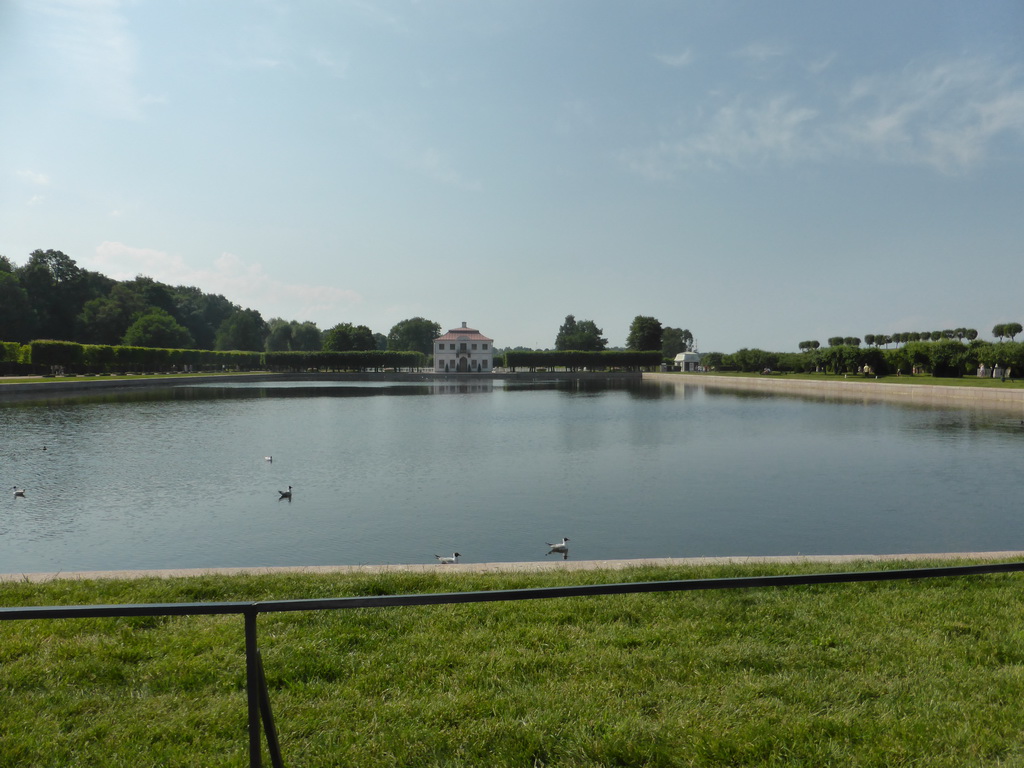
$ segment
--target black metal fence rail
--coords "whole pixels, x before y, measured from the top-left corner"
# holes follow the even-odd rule
[[[157,616],[242,615],[245,620],[246,665],[250,767],[257,768],[263,764],[261,735],[265,734],[272,765],[279,768],[283,765],[258,645],[257,618],[260,613],[271,613],[497,602],[572,597],[748,588],[781,587],[923,579],[1020,572],[1024,570],[1024,562],[1011,562],[894,570],[679,580],[460,592],[262,601],[103,605],[0,607],[0,621]]]

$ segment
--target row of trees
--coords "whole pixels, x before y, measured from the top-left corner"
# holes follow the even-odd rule
[[[673,359],[679,352],[691,351],[694,347],[694,338],[688,329],[665,327],[654,317],[637,315],[632,322],[627,336],[626,349],[636,351],[660,351],[665,359]],[[603,337],[603,330],[592,320],[576,320],[575,315],[567,315],[556,336],[554,347],[556,351],[601,351],[607,349],[607,339]]]
[[[219,294],[209,294],[191,286],[171,286],[141,275],[130,281],[118,281],[79,267],[75,260],[58,250],[35,250],[23,266],[15,266],[6,256],[0,256],[0,339],[24,344],[34,339],[64,340],[94,345],[160,348],[283,352],[413,351],[429,355],[433,339],[440,335],[440,324],[418,317],[398,322],[387,335],[372,332],[367,326],[341,323],[323,332],[315,323],[273,318],[266,322],[257,310],[240,307]]]
[[[57,250],[35,250],[23,266],[15,266],[6,256],[0,256],[0,339],[25,343],[33,339],[57,339],[91,344],[210,349],[262,350],[268,326],[257,311],[240,307],[221,295],[209,294],[191,286],[170,286],[142,276],[130,281],[117,281],[99,273],[83,269],[72,258]]]
[[[1011,374],[1024,372],[1024,343],[1012,341],[994,343],[981,340],[963,341],[953,338],[941,338],[935,341],[910,341],[897,348],[862,347],[858,344],[837,344],[826,347],[804,347],[801,353],[774,353],[763,350],[744,348],[732,354],[714,353],[703,354],[702,365],[719,370],[812,372],[819,371],[836,374],[849,374],[868,369],[872,374],[885,375],[918,371],[930,373],[935,376],[952,377],[975,374],[979,368],[1008,370]]]
[[[97,374],[162,371],[263,370],[296,372],[357,370],[412,369],[428,365],[428,356],[416,351],[363,350],[337,351],[285,351],[257,352],[133,347],[121,345],[89,345],[73,342],[44,340],[22,345],[16,342],[0,342],[0,370],[19,370],[45,373],[58,367],[68,374]],[[513,370],[561,367],[592,370],[652,368],[661,364],[661,353],[656,351],[510,351],[499,357],[499,361]]]
[[[961,328],[919,332],[903,332],[891,334],[868,334],[864,336],[863,343],[869,346],[882,347],[893,343],[904,344],[912,342],[950,340],[965,341],[974,341],[980,335],[975,328]],[[1022,333],[1022,325],[1018,323],[1003,323],[993,326],[992,335],[1001,341],[1006,338],[1013,340],[1017,334]],[[862,340],[858,337],[848,337],[834,336],[827,340],[828,346],[861,346]],[[810,351],[820,348],[820,343],[816,340],[799,341],[798,348],[802,351]]]
[[[514,350],[506,352],[503,356],[505,366],[513,371],[523,368],[533,371],[540,369],[565,368],[571,370],[597,370],[602,371],[611,369],[630,370],[640,370],[646,368],[656,368],[662,363],[661,351],[609,350],[594,350],[586,351],[578,350],[552,351]]]

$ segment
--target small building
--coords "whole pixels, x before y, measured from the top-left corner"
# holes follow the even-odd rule
[[[695,371],[699,370],[701,355],[696,352],[681,352],[676,355],[673,361],[673,366],[677,368],[681,371]]]
[[[488,373],[493,371],[493,340],[483,335],[477,329],[469,328],[464,321],[461,327],[451,330],[434,340],[434,370],[439,373],[444,372]]]

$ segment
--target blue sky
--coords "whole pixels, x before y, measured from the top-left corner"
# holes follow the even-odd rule
[[[623,345],[632,318],[640,313],[692,331],[703,351],[730,351],[746,346],[793,352],[801,340],[967,326],[987,337],[993,324],[1024,319],[1024,3],[1008,1],[723,2],[560,0],[388,2],[216,0],[0,0],[0,252],[20,265],[35,248],[63,250],[82,266],[124,280],[140,274],[217,293],[270,317],[314,321],[322,328],[349,321],[385,333],[399,320],[420,315],[452,328],[466,321],[505,346],[550,347],[566,314],[595,321],[613,345]]]

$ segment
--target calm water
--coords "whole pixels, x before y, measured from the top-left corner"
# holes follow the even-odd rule
[[[189,567],[433,562],[433,555],[461,551],[465,562],[543,560],[547,542],[568,535],[576,559],[737,555],[883,553],[1024,549],[1019,497],[1024,432],[1018,418],[995,412],[852,403],[707,391],[696,385],[671,384],[526,386],[496,381],[471,386],[447,384],[294,384],[178,387],[157,392],[0,406],[0,482],[7,488],[0,504],[0,572]],[[293,501],[279,501],[277,490],[293,485]],[[14,484],[27,488],[27,498],[13,498]]]

